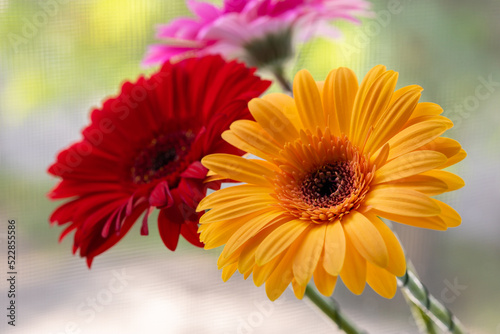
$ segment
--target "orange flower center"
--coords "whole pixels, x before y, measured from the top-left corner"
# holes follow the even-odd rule
[[[332,137],[328,128],[323,135],[319,130],[317,135],[302,133],[301,138],[292,143],[286,144],[280,153],[280,157],[277,161],[280,169],[275,178],[275,192],[273,196],[278,199],[280,206],[299,219],[308,220],[318,224],[338,219],[359,207],[369,189],[369,185],[373,177],[374,167],[370,166],[368,158],[361,154],[358,148],[353,146],[346,137]]]

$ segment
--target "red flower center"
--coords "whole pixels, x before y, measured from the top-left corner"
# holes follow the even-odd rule
[[[152,140],[148,146],[138,153],[131,171],[133,182],[137,184],[142,184],[151,182],[152,180],[164,177],[176,171],[182,162],[184,157],[189,153],[189,148],[195,137],[192,131],[180,131],[172,133],[163,134]]]

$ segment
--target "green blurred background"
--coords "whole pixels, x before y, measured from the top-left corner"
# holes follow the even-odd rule
[[[48,217],[58,204],[49,202],[45,195],[57,182],[44,172],[59,150],[80,139],[80,131],[88,122],[88,111],[116,92],[122,82],[153,71],[139,66],[147,45],[154,42],[155,25],[189,13],[183,1],[89,0],[85,1],[51,0],[38,1],[0,0],[0,278],[1,284],[0,309],[5,310],[7,287],[3,276],[7,270],[6,249],[7,219],[17,220],[18,259],[18,327],[6,326],[5,314],[0,313],[0,328],[17,333],[194,333],[332,333],[337,329],[302,301],[296,301],[288,291],[279,303],[268,305],[263,289],[237,275],[223,285],[216,267],[217,250],[209,252],[191,248],[184,242],[176,253],[168,252],[157,235],[154,217],[150,218],[150,237],[140,237],[138,228],[132,230],[120,244],[96,259],[92,270],[88,270],[83,259],[71,255],[71,236],[58,245],[59,227],[49,227]],[[442,198],[462,214],[463,226],[444,232],[421,230],[404,226],[395,226],[409,257],[431,292],[456,314],[472,333],[500,333],[500,244],[500,205],[499,147],[500,133],[500,3],[496,1],[409,0],[393,1],[373,0],[376,18],[364,19],[361,26],[339,23],[345,38],[335,41],[317,39],[299,48],[291,75],[300,68],[308,68],[318,80],[323,80],[330,69],[340,66],[352,67],[360,79],[373,65],[382,64],[401,73],[398,87],[419,83],[424,89],[422,100],[439,103],[456,126],[445,135],[460,141],[468,153],[467,159],[451,170],[465,178],[466,187]],[[370,333],[417,333],[400,292],[390,302],[376,295],[368,287],[362,296],[354,296],[339,283],[334,295],[346,313]],[[127,272],[130,277],[122,292],[107,294],[114,270]],[[97,300],[98,307],[91,308],[92,297]],[[263,320],[257,322],[255,316],[259,311]]]

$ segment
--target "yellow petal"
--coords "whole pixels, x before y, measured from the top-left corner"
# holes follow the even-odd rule
[[[293,279],[293,271],[292,267],[293,263],[293,259],[300,244],[304,236],[299,236],[291,246],[289,247],[284,256],[268,279],[267,279],[265,287],[268,298],[272,301],[276,300],[284,291]]]
[[[230,125],[230,131],[232,132],[248,144],[265,153],[269,155],[273,156],[277,155],[282,148],[262,127],[261,125],[256,122],[248,120],[237,120]]]
[[[226,205],[214,208],[204,213],[200,219],[200,224],[204,224],[222,220],[226,220],[253,214],[257,212],[265,212],[272,209],[272,204],[277,201],[271,197],[266,198],[257,196],[258,197],[253,197],[243,198],[239,200],[232,201]]]
[[[457,141],[450,138],[439,137],[425,145],[419,148],[419,150],[431,150],[439,152],[445,155],[449,160],[453,156],[457,154],[461,151],[461,145]]]
[[[354,102],[358,89],[358,82],[355,74],[352,70],[342,67],[337,70],[331,71],[326,79],[323,91],[323,95],[326,115],[328,120],[330,129],[335,136],[340,136],[343,134],[349,135],[350,125]]]
[[[448,127],[445,123],[437,121],[425,121],[413,125],[405,129],[398,133],[387,142],[391,148],[388,159],[390,160],[412,151],[428,143],[438,137],[446,131]]]
[[[252,185],[244,184],[229,187],[218,190],[207,196],[201,200],[197,208],[198,212],[206,210],[211,208],[217,205],[223,205],[228,204],[235,200],[243,199],[254,196],[262,196],[262,198],[270,198],[269,193],[269,188],[256,186]]]
[[[445,223],[447,227],[456,227],[460,225],[461,223],[461,218],[460,216],[452,207],[445,203],[435,199],[432,200],[440,207],[441,211],[439,217],[442,218]]]
[[[374,81],[386,71],[386,67],[382,65],[377,65],[370,70],[363,79],[355,97],[353,104],[352,111],[352,120],[356,120],[356,123],[359,122],[364,111],[362,107],[367,94],[369,91]],[[350,131],[352,127],[350,121],[348,131],[344,133],[349,137],[353,137],[354,133]]]
[[[268,262],[273,258],[281,253],[289,247],[306,229],[310,224],[300,220],[294,219],[282,225],[267,236],[258,248],[255,254],[256,263],[261,266]]]
[[[241,157],[233,155],[220,153],[216,154],[212,154],[205,157],[201,160],[202,164],[207,168],[218,174],[227,178],[242,182],[264,186],[272,186],[272,185],[268,178],[273,178],[274,172],[268,169],[264,168],[260,165]]]
[[[241,226],[242,222],[240,217],[240,219],[236,219],[220,221],[209,224],[204,224],[199,226],[200,237],[200,241],[204,242],[204,249],[211,249],[216,248],[223,245],[228,241],[232,234],[236,232]]]
[[[265,168],[265,169],[270,170],[276,172],[281,172],[281,169],[275,164],[265,160],[255,159],[247,159],[258,165]]]
[[[461,188],[465,185],[465,183],[462,178],[450,172],[439,170],[432,170],[421,174],[423,175],[433,177],[438,179],[446,183],[447,187],[447,191],[452,191],[457,190]]]
[[[381,168],[386,162],[388,158],[390,150],[390,145],[387,143],[379,149],[375,153],[370,159],[371,164],[377,168]]]
[[[295,256],[293,264],[293,272],[295,280],[299,285],[306,286],[311,279],[321,254],[322,254],[323,250],[326,228],[326,224],[321,224],[317,225],[313,224],[307,232]]]
[[[410,85],[401,88],[395,91],[392,95],[389,105],[393,104],[394,102],[409,91],[418,90],[423,90],[422,87],[421,87],[417,85]]]
[[[418,174],[436,168],[446,162],[447,160],[446,156],[441,153],[434,151],[415,151],[403,155],[393,160],[388,162],[375,172],[375,177],[372,184],[378,184],[395,180]]]
[[[335,103],[340,130],[341,134],[349,135],[351,120],[355,99],[358,93],[358,81],[354,72],[347,68],[339,68],[335,76]]]
[[[340,276],[342,280],[348,289],[354,294],[359,295],[363,292],[366,282],[366,271],[367,261],[363,258],[352,244],[348,238],[346,240],[346,254],[344,264],[341,271]]]
[[[243,273],[244,280],[246,280],[252,273],[252,269],[254,268],[250,268],[250,269]]]
[[[270,93],[263,96],[262,99],[271,103],[277,107],[292,123],[297,131],[303,128],[298,111],[295,105],[295,102],[293,98],[285,94],[279,93]]]
[[[325,118],[321,101],[321,98],[315,82],[311,74],[306,70],[301,70],[295,76],[293,84],[293,91],[296,104],[302,123],[307,130],[308,128],[311,132],[315,132],[317,127],[323,130],[326,126],[325,122]]]
[[[360,254],[367,260],[381,267],[387,267],[389,256],[384,240],[378,231],[369,219],[359,212],[354,211],[343,217],[342,224],[347,236]]]
[[[334,221],[328,223],[326,229],[325,241],[324,250],[323,267],[330,275],[335,276],[339,275],[343,265],[346,251],[344,230],[340,221]]]
[[[395,276],[384,269],[376,266],[370,263],[367,263],[367,267],[366,278],[367,282],[373,290],[383,297],[389,299],[393,298],[397,290],[397,280]]]
[[[325,82],[326,81],[316,81],[316,85],[320,94],[321,100],[323,104],[323,97],[322,93],[324,88]]]
[[[221,256],[227,257],[242,246],[246,242],[253,237],[263,229],[268,226],[280,222],[277,218],[283,214],[280,210],[275,209],[267,212],[264,212],[246,221],[230,238],[226,244],[222,253]]]
[[[448,191],[448,187],[446,183],[435,177],[420,174],[389,182],[384,184],[400,188],[412,189],[419,192],[424,194],[430,196],[438,195]]]
[[[382,65],[377,65],[370,69],[363,79],[361,84],[360,91],[361,93],[362,91],[365,95],[367,90],[375,80],[387,70],[386,66]]]
[[[400,189],[396,187],[384,186],[376,186],[371,189],[364,201],[364,206],[380,211],[404,216],[419,217],[428,217],[438,215],[441,211],[438,205],[429,197],[416,191],[408,189]]]
[[[381,75],[373,82],[362,101],[358,98],[357,102],[361,105],[355,105],[354,108],[360,108],[361,110],[359,118],[352,117],[350,126],[351,140],[355,145],[362,147],[365,142],[371,130],[370,130],[386,112],[386,109],[389,103],[398,79],[398,73],[391,71],[387,71]]]
[[[246,152],[250,153],[267,160],[272,160],[279,152],[281,148],[277,142],[272,138],[269,135],[258,123],[247,120],[239,120],[234,122],[230,126],[231,130],[227,130],[222,133],[222,137],[225,141],[238,148]]]
[[[275,106],[280,110],[286,107],[294,104],[294,102],[293,98],[288,95],[281,93],[268,93],[262,97],[262,99],[273,104]]]
[[[365,152],[371,152],[376,150],[383,145],[390,139],[400,131],[409,118],[418,102],[420,95],[421,89],[415,89],[407,92],[387,108],[383,115],[379,118],[375,124],[373,131],[367,141],[365,148]]]
[[[335,75],[338,70],[334,69],[329,72],[323,86],[322,94],[323,108],[328,126],[333,134],[340,136],[340,131],[335,104]]]
[[[323,261],[323,256],[319,258],[319,262],[314,272],[314,282],[319,292],[325,296],[332,296],[337,280],[337,276],[330,275],[324,268],[322,264],[324,260]]]
[[[273,224],[263,229],[259,233],[246,243],[240,255],[238,263],[238,270],[241,272],[246,272],[254,267],[255,263],[255,253],[258,247],[265,238],[273,231],[278,227],[282,225],[278,223],[279,224]]]
[[[437,115],[439,116],[422,116],[414,118],[411,118],[404,124],[403,129],[416,124],[428,121],[438,121],[442,122],[447,125],[448,129],[452,129],[454,125],[452,121],[446,117]]]
[[[443,231],[447,229],[447,227],[443,219],[438,216],[422,217],[413,217],[389,213],[376,210],[372,210],[371,212],[376,215],[390,220],[396,222],[403,224],[421,228],[425,228],[435,230],[439,230]]]
[[[208,176],[207,176],[203,182],[203,183],[207,183],[215,181],[225,180],[227,179],[226,177],[215,174],[214,175]]]
[[[421,102],[416,106],[414,111],[410,118],[410,120],[416,118],[424,116],[436,116],[440,115],[443,111],[443,109],[437,104],[429,102]]]
[[[458,153],[450,157],[447,161],[447,162],[440,166],[438,167],[442,169],[445,168],[446,168],[455,164],[463,160],[467,155],[468,154],[464,151],[466,150],[461,149]]]
[[[254,146],[247,143],[246,141],[239,137],[233,132],[229,130],[227,130],[222,133],[221,137],[227,142],[233,146],[234,146],[244,151],[264,159],[271,159],[274,157],[258,149]]]
[[[239,256],[241,252],[242,248],[239,249],[228,257],[219,256],[217,263],[218,269],[221,269],[225,267],[233,264],[237,264]]]
[[[294,278],[292,281],[292,285],[294,293],[297,299],[301,300],[303,297],[305,292],[306,286],[307,285],[300,285]]]
[[[267,133],[280,144],[283,145],[287,142],[295,140],[298,136],[298,132],[288,118],[277,108],[271,103],[259,98],[254,98],[249,102],[248,107],[250,111],[256,120]]]
[[[375,215],[371,213],[364,214],[372,223],[377,229],[383,238],[387,248],[388,252],[389,259],[388,264],[385,268],[391,273],[397,276],[403,276],[406,270],[406,262],[404,252],[399,241],[395,235],[387,225],[379,218]]]
[[[233,263],[227,266],[222,269],[222,280],[225,282],[234,274],[237,268],[237,263]]]
[[[265,282],[270,276],[276,268],[285,255],[285,253],[283,253],[273,259],[264,265],[262,266],[255,265],[253,268],[253,281],[256,286],[260,286],[265,283]]]

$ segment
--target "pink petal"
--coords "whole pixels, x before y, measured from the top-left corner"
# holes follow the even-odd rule
[[[215,6],[209,3],[194,1],[196,0],[188,0],[187,5],[191,12],[198,16],[206,21],[212,21],[219,17],[221,14],[221,10]]]

